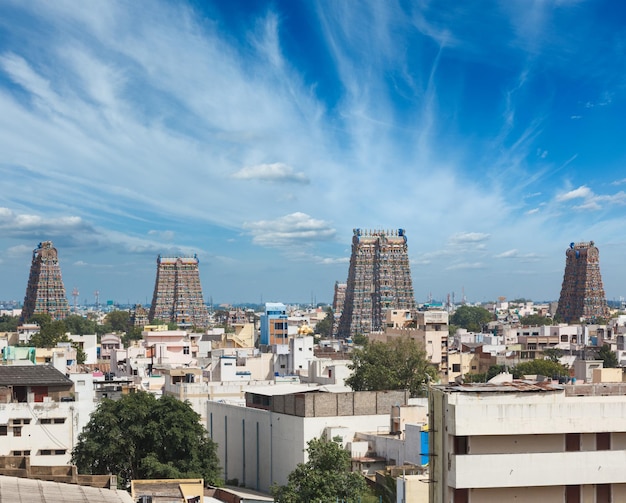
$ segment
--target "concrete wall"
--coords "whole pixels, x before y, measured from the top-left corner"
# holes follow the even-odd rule
[[[310,393],[276,396],[272,396],[272,411],[275,412],[304,417],[318,417],[364,415],[390,414],[392,406],[405,405],[410,397],[407,391],[381,391],[379,392],[317,393]]]
[[[328,431],[340,429],[346,437],[352,437],[358,431],[389,431],[389,411],[379,415],[359,415],[307,417],[290,415],[210,401],[207,405],[207,429],[211,438],[218,443],[218,454],[224,477],[230,480],[237,478],[238,484],[253,489],[267,492],[273,482],[284,485],[290,472],[294,470],[297,464],[306,461],[306,450],[308,440],[321,437]]]

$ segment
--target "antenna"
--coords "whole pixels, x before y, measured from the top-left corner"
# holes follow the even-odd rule
[[[77,310],[77,299],[79,295],[79,291],[77,287],[74,287],[72,291],[72,295],[74,302],[74,311],[76,314]]]
[[[95,300],[95,304],[96,310],[98,309],[99,305],[99,296],[100,292],[97,290],[95,290],[94,293]]]

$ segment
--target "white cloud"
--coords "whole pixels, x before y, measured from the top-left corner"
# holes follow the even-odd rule
[[[19,245],[18,245],[7,248],[7,256],[12,258],[27,257],[29,260],[35,246]]]
[[[534,209],[528,210],[525,214],[527,215],[531,215],[536,214],[540,211],[539,208],[532,208]]]
[[[570,200],[580,198],[586,198],[593,195],[592,191],[586,186],[584,185],[577,188],[561,194],[557,195],[556,200],[559,202],[569,201]]]
[[[76,216],[62,216],[55,218],[45,218],[39,215],[20,213],[16,213],[5,207],[0,209],[0,232],[6,237],[18,237],[36,240],[76,234],[95,234],[94,228],[80,217]]]
[[[464,232],[462,233],[458,233],[450,237],[450,242],[455,244],[474,243],[479,243],[487,241],[491,235],[485,233],[473,232]]]
[[[292,167],[282,163],[273,163],[271,164],[261,164],[254,166],[243,168],[233,174],[233,178],[245,180],[256,180],[278,182],[289,182],[305,184],[311,183],[308,177],[303,172],[295,172]]]
[[[464,263],[460,263],[451,265],[445,268],[445,269],[449,271],[460,270],[470,270],[481,269],[486,268],[484,264],[480,262],[476,262],[470,263],[466,262]]]
[[[166,230],[162,231],[158,230],[150,230],[147,235],[154,236],[158,239],[165,241],[173,241],[175,237],[175,232],[171,230]]]
[[[250,233],[253,237],[253,242],[258,245],[269,247],[298,246],[306,246],[315,241],[327,241],[335,237],[336,231],[326,221],[315,219],[304,213],[300,212],[296,212],[279,218],[274,220],[263,220],[245,223],[244,226]]]
[[[495,255],[495,258],[515,258],[519,256],[519,253],[517,249],[512,249],[501,253],[497,255]]]

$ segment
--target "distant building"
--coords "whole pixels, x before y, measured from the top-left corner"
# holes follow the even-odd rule
[[[176,323],[182,328],[191,326],[204,327],[208,326],[209,320],[207,307],[204,303],[199,275],[199,261],[196,256],[192,257],[163,257],[159,255],[157,259],[157,273],[153,297],[149,315],[150,323],[156,319]]]
[[[131,310],[130,315],[129,325],[133,327],[137,327],[142,328],[150,323],[149,316],[149,311],[144,308],[141,304],[136,304],[133,310]]]
[[[392,230],[368,230],[354,229],[350,264],[343,308],[338,328],[338,337],[349,338],[357,334],[365,335],[382,329],[385,318],[385,312],[390,309],[415,309],[415,303],[409,261],[406,235],[404,229]]]
[[[347,283],[342,283],[336,282],[334,289],[333,302],[332,306],[334,318],[333,323],[333,336],[337,334],[339,323],[343,309],[345,301],[345,297],[347,288]]]
[[[590,320],[607,317],[609,313],[599,267],[599,252],[593,241],[588,242],[572,243],[566,252],[566,263],[563,281],[556,316],[568,323],[577,323],[583,320]]]
[[[263,345],[288,344],[288,318],[286,306],[281,303],[265,303],[265,312],[260,317],[260,343]]]
[[[21,315],[21,321],[27,321],[35,314],[48,314],[54,319],[61,320],[69,316],[69,306],[59,264],[57,250],[49,240],[41,243],[33,250],[30,272],[24,303]]]

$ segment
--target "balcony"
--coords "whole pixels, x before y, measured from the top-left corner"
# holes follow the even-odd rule
[[[565,485],[606,484],[626,483],[626,472],[623,468],[626,464],[626,450],[602,451],[586,451],[547,453],[465,455],[449,455],[449,486],[456,488],[494,488]]]

